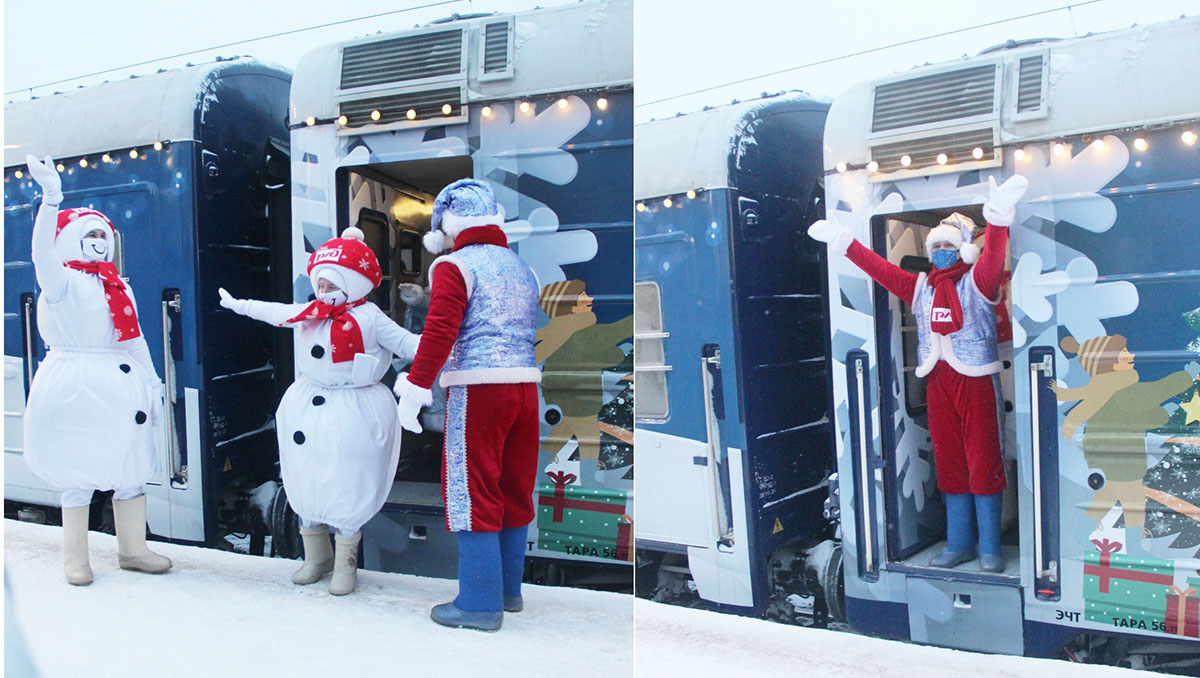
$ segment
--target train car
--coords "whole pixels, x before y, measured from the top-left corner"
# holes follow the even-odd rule
[[[638,465],[638,594],[664,601],[687,595],[688,582],[703,602],[718,609],[791,621],[840,619],[840,557],[831,525],[820,519],[832,465],[828,397],[824,246],[795,234],[824,215],[821,157],[822,134],[829,104],[798,93],[788,93],[641,124],[636,131],[635,303],[637,310],[635,362]]]
[[[284,298],[303,303],[312,292],[305,271],[310,252],[349,226],[361,228],[382,265],[384,281],[372,299],[386,312],[415,331],[421,327],[431,256],[422,250],[421,235],[429,230],[432,200],[443,186],[466,176],[488,181],[508,215],[504,227],[513,249],[533,268],[544,291],[537,350],[543,369],[537,518],[529,529],[529,552],[538,582],[582,581],[628,588],[631,582],[633,493],[632,394],[632,2],[590,2],[505,15],[474,15],[319,47],[301,59],[294,76],[290,107],[292,197],[291,290]],[[445,411],[436,405],[423,413],[424,433],[404,435],[398,475],[383,511],[363,527],[363,561],[365,568],[455,577],[455,543],[444,523],[444,501],[438,485]],[[578,303],[547,302],[565,289]]]
[[[34,520],[57,520],[58,493],[32,473],[23,458],[22,421],[27,390],[45,352],[36,324],[37,286],[30,254],[33,219],[40,204],[40,189],[26,172],[25,155],[52,156],[60,166],[65,207],[93,207],[111,217],[118,234],[116,265],[137,290],[141,326],[170,401],[161,421],[159,473],[147,486],[149,527],[155,537],[191,544],[222,545],[227,534],[255,531],[260,553],[268,530],[262,517],[277,500],[278,458],[273,423],[275,405],[287,382],[276,381],[276,368],[291,361],[290,339],[267,328],[245,326],[217,311],[216,287],[221,283],[263,298],[291,288],[291,280],[278,274],[291,268],[286,116],[291,73],[249,59],[232,59],[157,73],[7,105],[5,111],[4,468],[6,513]],[[92,512],[95,527],[102,529],[109,503],[97,501],[101,510]]]
[[[830,258],[827,276],[836,454],[847,620],[858,631],[936,645],[991,652],[1109,661],[1164,668],[1196,665],[1200,472],[1200,308],[1196,213],[1200,213],[1200,90],[1184,85],[1200,75],[1200,17],[1067,40],[1011,43],[965,58],[855,85],[832,103],[825,130],[824,164],[827,211],[877,253],[905,269],[928,270],[923,244],[929,228],[954,211],[969,215],[980,225],[989,183],[1020,174],[1030,181],[1011,230],[1008,289],[997,308],[1003,395],[1003,444],[1009,472],[1004,572],[981,572],[976,560],[949,570],[928,565],[945,540],[945,509],[936,481],[911,311],[844,258]]]

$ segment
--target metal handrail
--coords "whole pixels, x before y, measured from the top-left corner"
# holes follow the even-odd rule
[[[859,460],[862,480],[861,489],[862,518],[864,527],[865,571],[872,571],[874,567],[874,551],[873,536],[871,532],[871,486],[869,472],[869,442],[866,438],[866,420],[867,414],[865,407],[863,366],[861,359],[856,362],[855,374],[857,387],[858,423],[860,446]]]

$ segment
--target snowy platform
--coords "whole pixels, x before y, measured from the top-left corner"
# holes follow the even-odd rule
[[[791,676],[807,678],[846,678],[854,676],[918,676],[922,678],[1011,678],[1028,676],[1032,678],[1144,678],[1164,675],[1154,672],[1072,663],[1055,660],[993,655],[924,646],[833,631],[795,627],[762,620],[656,603],[640,599],[635,603],[637,657],[634,664],[638,676]]]
[[[156,543],[152,548],[174,559],[174,570],[159,576],[123,571],[117,567],[115,538],[94,532],[89,534],[95,583],[82,589],[68,585],[62,576],[60,528],[4,520],[4,555],[18,616],[36,661],[45,676],[319,676],[376,675],[441,676],[630,676],[633,669],[633,596],[575,589],[525,586],[526,611],[506,615],[501,632],[489,633],[441,628],[428,619],[429,607],[455,596],[456,582],[396,574],[360,571],[357,592],[341,598],[327,594],[328,578],[308,587],[294,586],[289,579],[298,562],[249,556],[208,549]]]

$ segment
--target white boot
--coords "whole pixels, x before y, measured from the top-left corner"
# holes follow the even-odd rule
[[[327,526],[318,524],[310,527],[301,527],[300,532],[304,546],[304,563],[292,576],[292,583],[299,585],[313,584],[334,569],[334,555]]]
[[[88,541],[88,525],[90,506],[62,509],[64,570],[68,583],[78,586],[85,586],[93,582],[93,573],[89,564]]]
[[[120,568],[155,574],[164,573],[173,566],[169,558],[152,552],[146,545],[146,498],[144,494],[136,498],[128,500],[113,500],[115,526],[118,545],[118,560]]]
[[[335,535],[336,553],[334,559],[334,568],[329,590],[332,595],[345,595],[350,593],[356,588],[356,580],[358,547],[361,537],[361,533],[357,532],[350,536]]]

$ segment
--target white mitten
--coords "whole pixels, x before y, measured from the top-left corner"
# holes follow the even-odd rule
[[[27,155],[26,160],[29,173],[42,188],[43,204],[58,206],[62,202],[63,198],[61,187],[61,179],[52,159],[48,154],[44,159],[44,164],[31,155]]]
[[[1028,188],[1028,179],[1020,175],[1014,175],[997,187],[994,177],[989,177],[989,196],[983,207],[983,215],[989,225],[1008,227],[1015,221],[1015,207]]]
[[[816,240],[827,243],[831,251],[839,255],[845,254],[854,240],[853,233],[850,229],[840,224],[834,219],[815,221],[807,230],[808,235]]]
[[[249,305],[249,300],[238,299],[234,297],[223,288],[219,288],[220,304],[223,307],[233,311],[238,314],[245,315]]]
[[[418,415],[422,408],[432,403],[432,393],[430,389],[421,388],[409,381],[407,372],[398,375],[393,391],[399,398],[397,409],[399,421],[403,429],[419,434],[423,430],[418,420]]]

